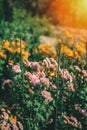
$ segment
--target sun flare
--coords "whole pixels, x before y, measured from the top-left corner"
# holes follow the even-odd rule
[[[60,23],[64,25],[78,27],[83,28],[87,28],[87,0],[55,0],[56,2],[56,4],[54,4],[55,2],[53,3],[50,9],[51,9],[52,15],[54,15],[53,18],[54,16],[55,23],[57,23],[56,21],[60,21]]]

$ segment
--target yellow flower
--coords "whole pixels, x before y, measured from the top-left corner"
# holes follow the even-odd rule
[[[67,50],[67,46],[63,45],[61,47],[61,51],[60,49],[61,53],[63,53]]]
[[[10,116],[9,119],[11,121],[17,121],[17,120],[16,116]]]
[[[74,57],[75,59],[79,59],[80,57],[78,53],[79,52],[74,52]]]
[[[16,43],[15,42],[11,42],[11,46],[14,48],[16,48]]]
[[[57,67],[55,66],[54,65],[53,69],[52,69],[48,67],[46,67],[46,70],[49,76],[54,77],[52,76],[56,76],[57,72]]]
[[[29,55],[29,53],[28,52],[23,50],[22,53],[23,60],[24,59],[28,59]]]
[[[64,53],[69,57],[73,57],[74,55],[73,51],[68,48],[66,52]]]
[[[57,52],[54,50],[52,55],[53,55],[54,58],[58,57],[57,56]]]
[[[21,51],[20,47],[19,47],[14,51],[19,54]]]
[[[43,53],[41,54],[45,55],[56,58],[57,57],[57,53],[55,49],[52,45],[48,43],[49,44],[41,44],[38,46],[39,52],[39,53]]]
[[[20,40],[18,43],[17,41],[17,47],[20,47],[20,45],[22,49],[26,48],[26,42],[22,41],[21,42],[20,44]]]
[[[81,54],[85,53],[85,46],[81,43],[77,45],[76,46],[77,51]]]
[[[14,64],[14,61],[12,60],[8,60],[8,63]]]
[[[1,51],[0,53],[0,57],[4,58],[5,60],[7,56],[6,57],[6,53],[5,55],[4,52]]]
[[[65,36],[70,39],[73,39],[73,35],[68,31],[65,31]]]
[[[3,48],[8,48],[10,45],[11,44],[7,41],[5,41],[4,44]]]
[[[15,52],[14,48],[9,47],[5,48],[11,53],[15,53]]]
[[[73,51],[71,49],[64,45],[61,46],[61,51],[60,49],[61,53],[65,53],[68,57],[73,57],[74,55]]]
[[[49,75],[52,77],[55,76],[55,72],[50,71]]]

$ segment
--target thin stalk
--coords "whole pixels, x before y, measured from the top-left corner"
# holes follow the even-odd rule
[[[58,97],[59,85],[59,73],[60,61],[60,48],[58,51],[57,63],[58,61],[58,70],[56,78],[57,91],[56,96],[56,100],[55,113],[55,121],[54,130],[57,130],[57,116],[58,104]]]
[[[63,97],[64,91],[64,77],[63,79],[61,91],[61,115],[62,127],[63,129],[63,117],[64,105]],[[63,54],[63,74],[64,76],[65,63],[65,54]]]
[[[20,37],[20,63],[22,72],[21,73],[21,85],[22,89],[21,87],[22,99],[22,104],[23,102],[22,106],[23,104],[22,108],[23,112],[23,118],[24,116],[23,120],[23,124],[25,124],[24,117],[25,119],[25,114],[24,105],[25,101],[24,94],[24,72],[23,63],[22,50],[22,37]],[[24,127],[24,129],[25,129],[25,128]]]
[[[20,50],[21,60],[20,61],[22,73],[21,71],[21,77],[22,91],[22,95],[23,105],[26,103],[25,97],[24,94],[24,70],[23,63],[22,50],[22,36],[20,39]],[[31,128],[29,120],[27,120],[27,126],[29,130],[31,130]],[[26,119],[25,115],[25,111],[24,114],[24,118]],[[24,107],[25,106],[23,106],[23,107]],[[24,109],[23,110],[24,112]],[[24,122],[23,121],[23,123],[24,123]]]
[[[22,73],[21,71],[21,79],[22,88],[23,100],[24,103],[24,73],[23,62],[22,58],[23,60],[22,53],[22,36],[20,39],[20,51],[21,59],[20,57],[21,60],[20,61]]]

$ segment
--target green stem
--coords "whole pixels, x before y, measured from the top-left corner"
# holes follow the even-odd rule
[[[22,53],[22,36],[20,39],[20,50],[21,58],[20,62],[22,71],[21,74],[21,79],[22,89],[23,99],[23,103],[24,101],[24,73],[23,62],[22,58],[23,60]]]
[[[62,126],[63,128],[63,117],[64,105],[63,97],[64,91],[64,77],[63,79],[61,91],[61,116]],[[65,54],[63,54],[63,76],[64,74],[65,62]]]
[[[58,70],[56,79],[57,91],[56,96],[56,100],[55,113],[55,123],[54,130],[57,130],[57,116],[58,104],[58,97],[59,85],[59,69],[60,65],[59,67],[60,63],[60,48],[58,51],[58,56],[57,60],[58,64]]]

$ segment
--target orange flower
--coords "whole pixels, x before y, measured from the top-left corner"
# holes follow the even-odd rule
[[[73,35],[68,31],[65,31],[65,36],[70,39],[73,39]]]
[[[19,54],[21,51],[20,47],[19,47],[14,51]]]
[[[81,54],[85,53],[85,46],[81,43],[79,44],[77,44],[76,47],[77,51]]]
[[[74,55],[72,50],[68,49],[67,50],[65,53],[68,57],[73,57]]]
[[[60,49],[61,53],[65,53],[68,57],[73,57],[74,55],[73,51],[71,49],[64,45],[61,46],[61,51]]]
[[[4,52],[1,51],[0,53],[0,57],[4,58],[5,60],[7,56],[6,57],[6,53],[5,55]]]
[[[14,64],[14,61],[12,60],[8,60],[8,63]]]
[[[16,116],[12,116],[12,114],[9,118],[10,121],[17,121],[17,120]]]
[[[8,48],[10,45],[11,44],[7,41],[5,41],[4,44],[3,48]]]
[[[15,53],[15,50],[13,48],[9,47],[5,49],[7,49],[10,53]]]
[[[79,59],[80,57],[78,53],[79,52],[74,52],[74,57],[75,59]]]
[[[48,43],[49,44],[40,44],[38,47],[39,51],[38,52],[43,54],[44,55],[45,55],[56,58],[57,57],[57,53],[55,49],[52,45]]]
[[[22,54],[23,59],[28,59],[29,55],[28,51],[24,51],[23,49]]]
[[[14,49],[16,47],[16,43],[14,42],[12,42],[11,45]]]
[[[22,41],[21,42],[20,44],[20,40],[19,42],[18,40],[17,45],[19,48],[20,46],[24,49],[26,46],[26,42]]]

